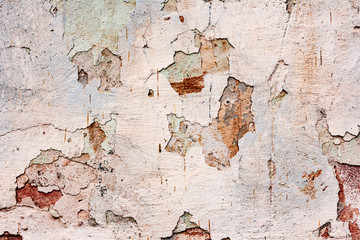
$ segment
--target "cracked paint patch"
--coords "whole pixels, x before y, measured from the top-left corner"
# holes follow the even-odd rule
[[[102,51],[99,59],[94,62],[93,57],[93,46],[90,50],[83,52],[79,52],[74,55],[72,59],[72,62],[77,65],[78,71],[78,81],[85,87],[87,84],[95,79],[100,79],[100,85],[97,91],[104,92],[109,92],[113,88],[117,88],[122,86],[122,82],[120,80],[122,62],[120,57],[114,54],[107,48]]]
[[[6,231],[4,233],[0,235],[0,240],[21,240],[24,238],[21,235],[17,234],[12,234]]]
[[[201,57],[199,53],[190,54],[186,54],[182,52],[176,52],[174,58],[174,63],[164,69],[160,71],[168,80],[173,89],[180,95],[183,95],[191,93],[201,92],[202,88],[204,88],[204,73],[201,67]]]
[[[330,134],[326,118],[325,110],[322,110],[322,115],[316,124],[316,128],[319,135],[319,139],[322,146],[322,150],[323,154],[327,156],[330,162],[348,163],[354,165],[360,165],[360,162],[358,157],[360,153],[360,134],[356,136],[352,135],[348,132],[344,137],[338,136],[334,136]]]
[[[54,218],[60,218],[67,223],[75,225],[87,223],[90,224],[90,199],[93,194],[104,194],[108,191],[113,191],[115,187],[116,177],[114,174],[114,166],[120,159],[112,149],[109,142],[115,132],[115,126],[114,119],[102,125],[95,121],[90,126],[85,129],[80,129],[76,131],[84,138],[84,147],[80,156],[70,158],[60,151],[55,149],[42,150],[39,155],[30,161],[30,165],[25,169],[24,174],[17,177],[16,201],[18,205],[34,207],[34,205],[41,209],[46,208]]]
[[[116,237],[116,239],[131,239],[136,240],[141,239],[142,235],[141,236],[141,231],[138,227],[137,223],[135,219],[131,217],[123,217],[115,214],[111,211],[109,209],[106,213],[106,221],[108,225],[112,227],[114,234]]]
[[[34,164],[27,168],[25,171],[30,183],[37,186],[46,187],[50,187],[55,186],[60,189],[67,194],[75,195],[79,194],[81,189],[86,188],[90,182],[94,181],[96,177],[96,170],[89,166],[75,161],[77,159],[69,159],[65,157],[61,157],[52,163],[48,164]]]
[[[211,237],[209,232],[201,228],[196,224],[190,220],[192,216],[189,212],[184,212],[184,214],[180,217],[174,230],[172,236],[163,238],[160,239],[165,240],[211,240]]]
[[[165,68],[160,71],[168,80],[173,89],[180,95],[184,95],[194,93],[201,92],[204,87],[204,75],[209,74],[229,71],[229,58],[230,53],[233,48],[227,39],[207,39],[199,34],[195,34],[195,46],[200,46],[198,53],[187,54],[181,51],[175,52],[174,59],[174,63]]]
[[[168,115],[169,129],[171,137],[166,146],[165,150],[178,152],[181,156],[185,156],[188,149],[199,144],[203,146],[203,151],[205,155],[205,160],[208,165],[219,169],[230,166],[230,159],[235,156],[239,149],[238,142],[248,131],[255,131],[255,125],[253,121],[253,115],[251,111],[252,102],[251,99],[253,87],[239,81],[234,78],[230,77],[226,86],[220,99],[220,107],[218,113],[218,117],[214,119],[209,126],[202,126],[196,123],[191,123],[180,116],[180,118],[173,114]]]
[[[213,39],[207,39],[203,36],[199,36],[200,45],[200,49],[201,61],[202,69],[208,73],[212,73],[225,72],[229,71],[229,60],[228,58],[233,48],[227,39],[223,38]],[[195,35],[195,40],[197,39]]]

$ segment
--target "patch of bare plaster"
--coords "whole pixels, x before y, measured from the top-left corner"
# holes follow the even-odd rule
[[[78,130],[84,138],[84,147],[80,156],[70,158],[60,151],[55,149],[44,150],[34,159],[30,161],[30,165],[25,169],[24,174],[17,177],[16,201],[18,205],[25,206],[35,207],[48,210],[54,218],[60,218],[65,222],[75,225],[82,224],[90,224],[90,212],[89,207],[91,195],[98,193],[102,194],[107,191],[113,191],[116,183],[116,177],[113,170],[115,165],[122,159],[111,149],[109,142],[115,132],[115,126],[114,119],[102,125],[95,121],[88,128]]]
[[[218,113],[218,117],[214,119],[209,126],[202,126],[196,123],[191,123],[182,117],[178,117],[173,114],[168,115],[169,129],[171,136],[165,149],[168,151],[177,151],[180,155],[185,156],[188,149],[198,144],[203,146],[203,151],[205,155],[205,160],[208,165],[219,169],[230,166],[230,159],[235,156],[239,149],[238,142],[240,138],[250,131],[255,131],[255,125],[253,121],[253,115],[251,111],[252,102],[251,99],[253,87],[239,81],[234,78],[230,77],[226,86],[220,99],[220,107]]]
[[[80,193],[80,190],[86,188],[90,183],[96,179],[96,170],[89,166],[85,164],[79,163],[65,157],[61,157],[52,163],[48,164],[36,164],[32,165],[25,170],[25,173],[29,179],[30,183],[36,186],[46,187],[53,186],[62,190],[65,194],[76,195]]]
[[[325,112],[321,110],[322,112],[320,118],[316,124],[316,128],[319,135],[319,139],[322,146],[322,150],[323,154],[327,156],[329,161],[333,162],[346,163],[354,165],[360,165],[360,161],[358,157],[360,153],[360,134],[356,136],[347,133],[344,137],[340,136],[334,136],[330,134]]]
[[[79,52],[74,55],[72,59],[72,62],[77,65],[78,71],[78,80],[84,87],[90,82],[96,79],[100,80],[100,85],[98,89],[101,92],[109,92],[113,88],[117,88],[123,85],[120,79],[122,62],[120,57],[114,54],[107,48],[102,51],[100,56],[94,63],[93,56],[94,47],[89,50],[84,52]]]
[[[48,149],[50,150],[41,150],[39,155],[35,158],[31,160],[30,165],[37,164],[42,164],[51,163],[58,159],[60,156],[64,156],[62,152],[58,150],[52,149]]]
[[[165,68],[160,71],[168,80],[175,91],[180,95],[184,95],[194,93],[201,92],[204,87],[204,76],[207,74],[225,72],[229,71],[229,55],[233,48],[227,39],[208,39],[198,34],[195,34],[195,47],[199,45],[199,52],[190,54],[179,51],[175,52],[174,59],[174,63]]]
[[[192,216],[189,212],[184,212],[184,214],[180,217],[174,230],[172,236],[163,238],[160,239],[165,240],[211,240],[211,237],[209,232],[199,227],[196,223],[190,221]]]
[[[162,11],[167,12],[176,12],[177,10],[177,0],[166,0],[165,2],[164,0]]]
[[[287,76],[289,72],[289,66],[282,60],[280,60],[276,65],[274,70],[270,75],[268,82],[270,87],[270,103],[273,105],[278,105],[287,94],[288,94],[286,90],[284,90],[284,87]]]
[[[65,8],[65,32],[64,37],[70,37],[73,39],[74,45],[70,52],[70,56],[74,56],[77,52],[86,51],[95,45],[94,52],[95,60],[100,53],[100,52],[107,48],[112,52],[115,52],[118,48],[118,40],[120,33],[126,31],[126,26],[130,21],[132,12],[134,12],[136,4],[136,0],[122,1],[111,0],[107,1],[84,1],[68,0],[63,2],[60,6]]]
[[[116,239],[129,239],[138,240],[142,239],[141,231],[138,227],[137,223],[135,219],[131,217],[123,217],[115,214],[111,211],[108,210],[106,213],[106,219],[107,225],[112,227],[114,235],[116,236]]]
[[[196,123],[192,124],[188,121],[187,121],[182,117],[178,117],[174,114],[170,114],[167,116],[169,124],[169,130],[171,134],[171,137],[166,146],[165,149],[170,152],[174,151],[178,152],[181,156],[185,156],[187,152],[188,148],[190,148],[201,142],[201,134],[203,127],[199,124]]]

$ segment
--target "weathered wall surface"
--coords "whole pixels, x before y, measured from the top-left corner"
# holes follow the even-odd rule
[[[91,0],[2,0],[0,4],[0,112],[0,239],[165,239],[169,240],[314,239],[360,239],[360,60],[360,0],[167,0]]]

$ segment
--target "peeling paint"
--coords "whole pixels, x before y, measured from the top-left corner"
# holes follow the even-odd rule
[[[62,193],[58,190],[54,190],[48,193],[43,193],[38,191],[38,187],[34,186],[31,186],[31,184],[27,182],[24,187],[16,189],[16,200],[18,204],[22,203],[23,199],[29,197],[37,207],[42,208],[48,208],[52,205],[53,205],[62,197]]]
[[[187,212],[183,212],[185,213],[180,217],[176,226],[174,230],[173,231],[173,235],[169,237],[163,238],[160,239],[165,240],[209,240],[211,239],[210,234],[209,232],[201,228],[196,224],[192,222],[191,223],[191,219],[192,215]]]
[[[207,39],[199,34],[195,34],[194,39],[195,46],[199,45],[199,53],[187,54],[180,51],[176,52],[174,56],[174,63],[165,68],[160,71],[168,80],[175,91],[180,95],[185,95],[187,94],[201,92],[204,87],[204,77],[206,74],[210,74],[229,71],[229,57],[230,53],[233,48],[227,39]]]
[[[85,52],[79,52],[74,55],[72,59],[72,62],[77,65],[78,71],[78,81],[85,87],[92,81],[96,79],[100,80],[100,85],[98,89],[101,92],[109,92],[113,88],[117,88],[122,86],[122,82],[120,81],[121,69],[122,64],[121,57],[114,55],[110,50],[106,48],[102,50],[99,59],[94,62],[93,57],[93,47],[91,49]]]
[[[177,151],[180,155],[185,156],[189,148],[198,145],[202,145],[205,156],[205,161],[208,165],[219,169],[230,166],[230,159],[235,156],[239,149],[238,142],[248,131],[255,131],[255,125],[253,121],[253,115],[251,111],[252,102],[251,100],[253,87],[239,81],[234,78],[230,77],[226,86],[220,99],[220,106],[217,118],[213,119],[212,123],[208,126],[202,126],[196,123],[192,124],[183,118],[179,118],[172,114],[168,115],[169,130],[172,135],[165,149],[168,151]],[[223,145],[213,145],[217,142],[222,142]]]
[[[87,1],[65,0],[23,0],[19,1],[2,1],[0,8],[1,35],[0,54],[0,235],[0,239],[137,239],[141,240],[176,239],[211,239],[215,240],[262,239],[359,239],[360,204],[359,181],[360,68],[359,5],[358,0],[320,1],[156,0],[101,0]]]

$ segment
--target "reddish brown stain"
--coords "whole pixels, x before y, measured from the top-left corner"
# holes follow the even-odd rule
[[[98,122],[94,122],[88,127],[89,135],[89,139],[92,146],[95,152],[97,152],[100,148],[101,150],[101,144],[105,141],[106,137],[106,136],[104,132],[101,128],[99,123]]]
[[[179,16],[180,21],[183,22],[184,22],[184,17],[183,16]]]
[[[17,234],[10,234],[10,233],[6,231],[1,235],[0,236],[0,240],[21,240],[23,239],[21,235]]]
[[[323,238],[328,239],[330,236],[327,228],[325,228],[321,236]]]
[[[50,205],[54,205],[62,196],[62,195],[61,191],[57,190],[53,190],[52,192],[46,193],[40,192],[38,191],[38,187],[34,186],[32,186],[28,181],[23,188],[17,188],[16,191],[16,201],[18,204],[21,203],[23,198],[30,197],[36,206],[40,208],[50,207]]]
[[[181,82],[172,82],[170,83],[172,88],[180,95],[183,95],[192,93],[196,93],[201,92],[204,87],[204,78],[205,72],[203,75],[191,77],[184,78]]]
[[[164,20],[170,20],[172,18],[170,17],[165,17]]]
[[[315,195],[317,191],[315,188],[314,182],[316,178],[320,176],[322,172],[322,170],[318,170],[317,172],[312,172],[309,174],[308,174],[305,172],[303,173],[302,178],[306,178],[308,182],[304,187],[305,188],[301,189],[303,193],[304,193],[310,196],[312,198],[310,199],[315,199],[316,195]]]

